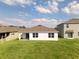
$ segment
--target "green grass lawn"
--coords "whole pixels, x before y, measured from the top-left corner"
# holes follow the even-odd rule
[[[27,41],[23,40],[21,41],[17,40],[5,42],[0,44],[0,59],[79,59],[79,40],[75,39],[77,40],[66,40],[52,41]]]

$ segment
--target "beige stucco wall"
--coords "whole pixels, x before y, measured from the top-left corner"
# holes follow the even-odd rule
[[[64,24],[64,35],[65,33],[64,38],[68,38],[67,37],[66,31],[69,30],[73,30],[74,31],[73,36],[73,38],[79,38],[78,34],[79,30],[79,24],[69,24],[69,28],[66,27],[67,24]]]

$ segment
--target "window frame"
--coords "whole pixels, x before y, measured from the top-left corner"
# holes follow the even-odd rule
[[[48,37],[50,38],[54,38],[54,33],[48,33]]]
[[[33,33],[33,38],[38,38],[38,33]]]

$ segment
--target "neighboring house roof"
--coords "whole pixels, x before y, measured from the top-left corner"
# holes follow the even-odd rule
[[[0,32],[16,32],[20,29],[14,27],[2,26],[0,28]]]
[[[5,25],[0,24],[0,28],[1,27]]]
[[[72,19],[67,21],[66,20],[65,24],[79,24],[79,19]]]
[[[12,27],[4,26],[0,27],[0,32],[58,32],[56,29],[50,28],[40,25],[37,26],[29,28],[24,28]]]

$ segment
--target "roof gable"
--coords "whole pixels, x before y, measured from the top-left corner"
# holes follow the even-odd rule
[[[49,28],[41,25],[36,26],[29,29],[32,31],[41,32],[59,32],[57,30],[53,28]]]

